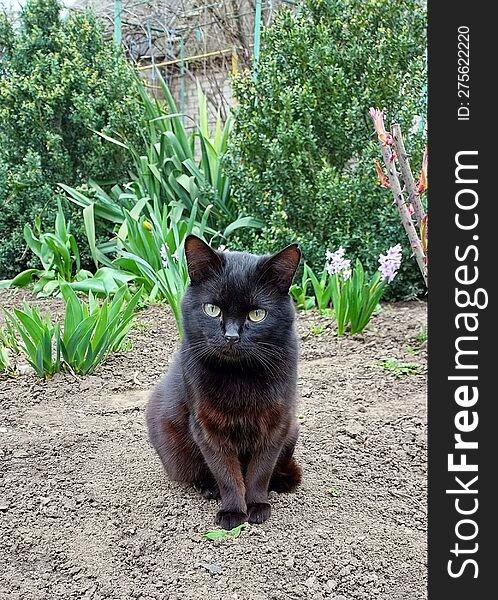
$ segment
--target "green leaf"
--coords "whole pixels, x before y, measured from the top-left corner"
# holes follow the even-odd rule
[[[231,537],[236,538],[240,536],[242,531],[248,527],[248,523],[243,523],[238,526],[230,530],[220,529],[212,530],[202,534],[203,539],[212,540],[221,539],[225,537]]]
[[[128,149],[128,146],[124,143],[108,135],[90,128],[91,131],[99,136],[105,140],[123,148]]]
[[[71,322],[71,332],[66,332],[66,320],[64,326],[62,345],[62,354],[67,363],[78,372],[83,361],[84,353],[88,346],[89,341],[98,318],[98,314],[93,314],[84,319],[76,324]]]
[[[98,269],[99,265],[98,253],[97,252],[96,239],[95,222],[94,205],[95,204],[91,203],[82,210],[85,230],[86,235],[92,257],[96,268]]]
[[[99,217],[103,218],[113,223],[121,224],[123,222],[124,218],[123,208],[118,204],[109,200],[104,201],[104,198],[100,197],[98,201],[96,201],[87,197],[79,191],[64,184],[60,183],[58,184],[68,195],[69,200],[83,208],[95,203],[94,210],[94,214]]]
[[[65,240],[68,234],[65,216],[63,212],[61,203],[59,198],[57,201],[58,209],[56,216],[55,223],[55,233],[57,237],[61,240]]]
[[[32,228],[26,223],[23,230],[24,238],[28,246],[35,255],[41,259],[41,249],[42,245],[39,239],[35,237]]]
[[[29,363],[32,365],[39,377],[43,377],[47,375],[52,375],[60,370],[60,363],[58,360],[57,337],[55,338],[56,348],[56,358],[54,362],[52,355],[52,341],[57,331],[57,326],[53,327],[49,315],[42,319],[38,308],[32,307],[25,304],[24,310],[16,309],[11,313],[4,311],[7,319],[9,320],[14,329],[20,336],[22,341],[18,347],[25,353]]]
[[[16,275],[13,279],[0,282],[0,287],[24,287],[31,283],[33,276],[40,274],[44,272],[37,269],[28,269]]]
[[[198,80],[197,81],[198,108],[199,112],[199,128],[202,135],[209,138],[208,120],[207,101],[206,97],[203,92],[200,84]]]
[[[66,312],[64,322],[63,338],[65,345],[69,344],[70,339],[77,328],[82,322],[84,318],[84,313],[80,302],[71,286],[65,282],[61,281],[60,284],[60,289],[66,305]]]
[[[248,216],[243,217],[239,217],[224,229],[223,237],[228,238],[232,233],[238,229],[246,227],[256,229],[262,229],[264,225],[262,221]]]

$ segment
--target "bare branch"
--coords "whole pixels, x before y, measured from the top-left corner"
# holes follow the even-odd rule
[[[425,211],[420,198],[412,172],[401,131],[400,125],[396,123],[392,125],[393,144],[396,154],[396,156],[400,166],[402,177],[408,193],[409,201],[412,204],[419,228],[421,227],[422,221],[425,215]]]
[[[422,244],[415,227],[404,197],[396,168],[391,146],[381,142],[380,146],[382,154],[387,171],[390,185],[399,214],[416,260],[427,287],[427,271],[424,250],[423,252]]]

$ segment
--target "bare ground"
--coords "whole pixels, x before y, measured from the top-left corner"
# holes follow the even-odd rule
[[[295,495],[272,495],[272,518],[261,526],[252,526],[237,539],[204,541],[201,534],[212,528],[217,502],[204,500],[193,491],[167,480],[147,439],[143,413],[148,393],[167,367],[177,343],[175,324],[167,308],[153,306],[144,311],[131,335],[132,347],[112,357],[95,375],[79,379],[67,373],[42,382],[30,374],[0,379],[0,563],[0,599],[30,600],[51,599],[119,600],[138,599],[272,600],[291,599],[376,600],[417,600],[426,598],[426,463],[425,344],[415,340],[426,320],[426,304],[417,302],[387,306],[373,318],[366,335],[337,339],[332,325],[317,335],[319,329],[328,323],[317,316],[298,316],[301,345],[299,417],[302,423],[297,455],[304,469],[305,481]],[[421,365],[420,374],[399,377],[379,367],[377,362],[390,357]],[[18,305],[24,293],[1,292],[0,306]],[[58,301],[40,301],[57,312]]]

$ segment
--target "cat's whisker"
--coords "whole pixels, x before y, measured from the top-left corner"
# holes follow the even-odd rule
[[[261,352],[255,353],[251,353],[250,355],[254,360],[262,365],[269,373],[275,377],[279,376],[276,368],[278,365],[272,361],[271,357],[260,351]]]
[[[275,355],[279,358],[286,357],[287,355],[286,351],[279,347],[273,344],[269,343],[261,342],[257,342],[257,345],[261,351],[266,353],[270,353],[270,356]]]
[[[207,342],[203,339],[204,340],[198,340],[194,342],[189,343],[189,345],[185,348],[180,350],[181,355],[182,354],[190,352],[196,349],[197,348],[201,348],[205,347]]]

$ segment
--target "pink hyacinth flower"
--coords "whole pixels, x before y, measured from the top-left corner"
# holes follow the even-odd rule
[[[341,274],[344,280],[348,279],[351,275],[351,261],[345,258],[345,249],[341,247],[334,252],[327,251],[326,256],[328,263],[327,268],[327,272],[331,275],[336,273]]]
[[[381,279],[390,283],[396,275],[401,263],[402,253],[401,245],[399,244],[389,248],[385,255],[381,254],[378,261],[380,265],[378,269],[381,274]]]

